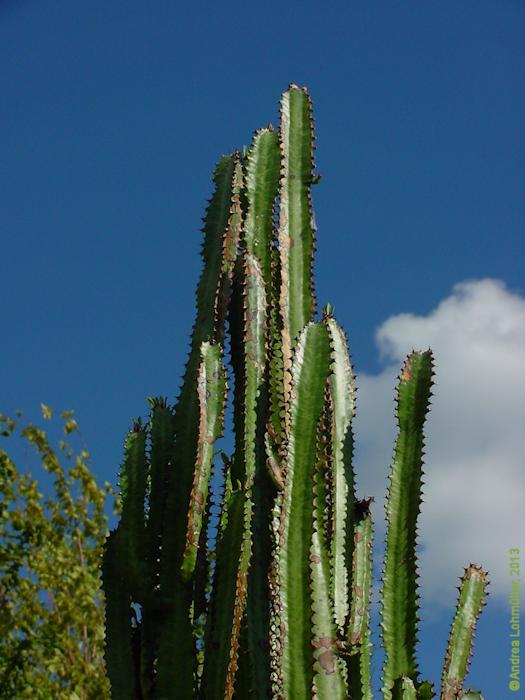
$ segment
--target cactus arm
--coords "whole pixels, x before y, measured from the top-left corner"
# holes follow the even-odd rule
[[[201,691],[202,697],[212,700],[233,697],[235,674],[237,669],[240,633],[246,597],[247,575],[250,553],[250,549],[243,544],[248,540],[248,523],[251,516],[251,502],[240,487],[233,490],[228,476],[222,508],[216,552],[217,560],[205,640],[205,648],[210,651],[205,656]]]
[[[227,386],[226,381],[226,371],[221,360],[221,345],[204,342],[201,347],[201,363],[199,368],[197,388],[200,407],[199,433],[193,485],[190,501],[187,522],[186,543],[181,566],[183,580],[188,581],[194,574],[205,509],[207,501],[213,456],[213,444],[222,435]]]
[[[351,580],[352,584],[349,622],[346,634],[350,654],[349,675],[350,695],[355,700],[372,700],[371,679],[370,607],[372,584],[372,561],[371,554],[373,533],[370,506],[371,499],[366,499],[355,503],[354,534],[354,542]]]
[[[468,671],[469,660],[472,652],[476,623],[485,602],[486,589],[488,581],[486,572],[476,565],[470,564],[462,576],[456,612],[451,629],[442,677],[441,700],[455,700],[462,690],[464,679]]]
[[[483,697],[480,691],[474,691],[469,689],[469,690],[464,691],[461,700],[483,700]]]
[[[201,359],[201,342],[222,338],[223,332],[221,325],[226,314],[222,306],[228,299],[229,278],[233,268],[233,252],[237,246],[240,224],[239,216],[240,168],[238,155],[220,159],[214,174],[215,189],[209,204],[204,222],[204,241],[202,251],[204,267],[197,289],[197,316],[192,333],[191,348],[174,416],[173,472],[176,476],[176,487],[170,488],[165,505],[163,525],[163,538],[160,581],[162,603],[165,615],[159,640],[157,688],[160,698],[186,699],[194,694],[195,646],[192,622],[192,581],[182,581],[181,566],[187,528],[188,506],[193,485],[195,460],[197,452],[200,409],[197,389],[197,374]]]
[[[273,236],[273,215],[274,201],[278,191],[280,158],[279,141],[278,135],[271,126],[255,132],[251,148],[247,155],[245,171],[245,191],[247,203],[247,208],[243,231],[243,241],[246,251],[252,255],[257,256],[265,286],[269,286],[272,280],[271,257],[271,243]]]
[[[313,170],[313,126],[311,100],[306,88],[300,88],[292,84],[281,98],[281,124],[280,128],[281,166],[279,223],[278,237],[280,257],[280,311],[282,322],[282,351],[284,374],[284,402],[287,407],[290,399],[290,372],[292,353],[296,338],[307,322],[311,320],[316,309],[312,278],[312,264],[315,247],[315,228],[312,211],[310,190]],[[288,429],[288,410],[284,416],[286,433]]]
[[[349,573],[346,562],[352,558],[352,542],[348,535],[352,530],[353,510],[346,507],[348,503],[353,503],[355,499],[354,478],[352,467],[352,435],[351,422],[355,412],[355,380],[349,358],[347,340],[343,331],[331,315],[329,307],[325,307],[324,321],[329,333],[331,349],[331,375],[329,379],[329,388],[332,420],[331,435],[331,482],[333,486],[332,501],[331,571],[331,595],[334,602],[335,621],[342,634],[348,615],[348,603]]]
[[[385,700],[390,700],[390,692],[395,679],[404,675],[416,681],[417,667],[415,654],[417,637],[416,633],[418,620],[416,554],[417,521],[421,500],[423,441],[423,426],[428,409],[432,379],[432,355],[430,350],[423,352],[412,352],[406,359],[399,378],[397,393],[397,412],[398,432],[391,471],[386,511],[387,515],[387,532],[382,594],[383,599],[381,628],[385,657],[383,672],[383,691]]]
[[[111,531],[105,543],[101,568],[105,602],[105,662],[108,676],[111,686],[111,697],[115,700],[139,700],[132,644],[131,599],[126,580],[123,574],[124,569],[125,557],[121,531],[118,529]]]
[[[265,472],[264,433],[267,397],[266,381],[267,363],[267,318],[268,294],[272,281],[271,256],[273,232],[273,214],[274,200],[278,190],[280,155],[278,134],[270,127],[256,131],[250,149],[244,157],[244,177],[243,202],[246,210],[241,237],[241,252],[235,270],[235,283],[232,298],[230,331],[232,335],[232,363],[235,375],[234,418],[236,445],[233,478],[241,481],[248,497],[245,514],[247,533],[240,558],[250,562],[247,620],[244,630],[243,641],[250,653],[241,655],[239,674],[263,697],[269,689],[269,654],[260,646],[268,639],[269,615],[260,601],[268,598],[267,573],[270,550],[268,514],[273,489]],[[252,505],[254,510],[253,523],[251,519]]]
[[[149,473],[148,506],[146,529],[147,549],[144,556],[148,567],[145,583],[146,589],[142,609],[142,615],[139,644],[141,675],[140,681],[143,700],[149,700],[154,697],[154,687],[155,677],[154,664],[156,656],[162,614],[159,605],[159,584],[162,537],[162,520],[170,466],[173,434],[173,414],[165,398],[147,398],[151,407],[150,418],[150,438],[151,444]]]
[[[316,457],[316,427],[323,408],[324,390],[329,368],[329,340],[325,325],[321,323],[308,323],[300,336],[296,346],[292,368],[291,426],[286,458],[286,477],[284,490],[279,493],[278,500],[280,508],[280,536],[276,554],[279,585],[279,605],[281,616],[280,664],[284,696],[291,698],[309,698],[313,680],[311,634],[310,549],[312,538],[313,492],[311,485],[311,469]]]
[[[243,183],[242,159],[237,151],[233,156],[233,172],[231,178],[230,207],[227,223],[222,239],[222,259],[220,259],[220,271],[217,291],[215,292],[214,311],[214,337],[215,341],[223,344],[225,321],[231,296],[233,274],[242,227],[242,207],[241,203]],[[215,281],[213,277],[207,281],[204,270],[197,294],[198,301],[201,287],[207,291],[203,295],[203,307],[208,294],[213,294]],[[206,224],[210,218],[211,211],[209,211]],[[206,286],[210,282],[212,282],[208,290]],[[217,255],[217,251],[213,251],[212,255]],[[224,222],[219,217],[220,225]],[[201,334],[202,340],[206,338]],[[198,303],[198,314],[200,309]]]
[[[433,700],[436,694],[435,692],[433,683],[429,681],[423,681],[417,684],[417,700]]]
[[[122,514],[118,529],[126,551],[125,562],[128,589],[134,601],[143,603],[146,596],[146,567],[145,563],[146,537],[144,504],[146,496],[148,468],[145,449],[146,445],[146,430],[138,419],[135,423],[132,430],[128,433],[125,443],[125,457],[120,476],[120,481],[122,504]]]
[[[150,424],[151,447],[150,462],[150,477],[149,506],[147,522],[148,553],[153,573],[153,584],[157,585],[160,572],[157,560],[160,556],[159,548],[162,543],[162,523],[167,490],[169,485],[169,476],[172,463],[172,449],[174,430],[173,412],[163,398],[148,399],[151,405]]]
[[[408,677],[404,676],[397,679],[394,683],[392,690],[392,700],[417,700],[417,692],[413,680]]]
[[[312,475],[314,494],[313,527],[310,560],[312,607],[312,640],[314,665],[313,696],[323,700],[345,700],[348,696],[345,664],[338,654],[337,630],[334,618],[333,601],[329,593],[331,586],[330,552],[325,523],[329,485],[327,477],[330,467],[330,457],[328,448],[331,419],[329,403],[325,401],[325,409],[318,426],[318,458]]]

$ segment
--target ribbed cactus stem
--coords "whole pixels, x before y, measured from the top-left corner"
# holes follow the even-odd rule
[[[451,628],[442,677],[441,700],[454,700],[461,694],[473,646],[476,623],[485,602],[485,596],[487,592],[487,574],[478,565],[470,564],[462,576],[455,616]]]
[[[311,100],[307,90],[291,84],[281,98],[281,121],[279,134],[281,147],[281,176],[279,193],[280,199],[278,236],[280,259],[280,310],[282,325],[281,347],[284,373],[283,378],[285,412],[283,417],[286,429],[289,425],[290,377],[292,353],[297,337],[307,323],[311,320],[316,308],[312,277],[312,267],[315,248],[315,227],[310,195],[313,173],[313,154],[314,144]]]
[[[355,502],[354,531],[354,541],[351,578],[351,594],[349,623],[346,632],[347,650],[350,655],[349,664],[349,677],[350,693],[353,700],[372,700],[371,657],[370,626],[370,606],[372,587],[372,520],[370,510],[371,498]]]
[[[329,370],[329,339],[325,323],[308,323],[300,335],[295,348],[292,366],[292,379],[290,409],[290,432],[287,448],[285,489],[279,493],[280,512],[279,541],[275,556],[279,578],[279,594],[282,627],[279,664],[282,675],[282,692],[285,698],[306,698],[311,690],[313,678],[311,636],[310,565],[310,551],[313,527],[313,494],[311,486],[311,470],[316,457],[316,428],[322,412],[325,385]]]
[[[385,700],[390,700],[392,687],[396,678],[404,676],[417,680],[416,648],[418,619],[416,550],[417,522],[421,501],[424,428],[425,415],[428,411],[433,372],[431,351],[421,352],[413,352],[407,357],[399,377],[397,392],[397,420],[399,429],[394,452],[386,509],[387,517],[387,532],[382,594],[382,634],[385,657],[383,673],[383,692]]]
[[[213,456],[213,445],[222,434],[226,395],[226,372],[221,360],[221,349],[219,345],[204,342],[201,346],[201,360],[197,380],[197,390],[200,408],[198,441],[192,492],[191,492],[187,522],[186,542],[181,564],[182,578],[187,582],[194,574],[205,509],[208,498],[208,492]]]
[[[348,696],[345,664],[338,654],[338,638],[334,612],[333,597],[326,594],[331,588],[330,551],[328,539],[329,534],[325,522],[325,514],[328,508],[330,481],[328,475],[330,468],[330,436],[332,424],[331,415],[331,402],[325,399],[324,413],[319,420],[317,440],[317,463],[314,468],[312,477],[314,497],[312,543],[310,553],[311,586],[312,596],[312,637],[314,668],[313,690],[315,697],[345,700]]]

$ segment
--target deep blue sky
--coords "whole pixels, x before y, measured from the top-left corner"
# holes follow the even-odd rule
[[[379,369],[373,330],[391,314],[407,311],[426,313],[448,294],[454,283],[469,278],[496,277],[523,295],[524,246],[523,242],[525,6],[522,1],[398,2],[182,3],[143,0],[75,2],[43,0],[0,0],[0,167],[1,227],[0,288],[4,331],[0,362],[1,412],[12,413],[19,408],[36,420],[41,400],[56,409],[73,408],[91,453],[97,478],[115,481],[124,435],[132,417],[146,413],[146,395],[175,397],[187,350],[196,281],[201,270],[199,222],[210,190],[210,175],[218,156],[250,142],[253,130],[270,122],[278,124],[278,98],[290,81],[309,87],[314,102],[317,142],[316,161],[323,181],[313,190],[319,241],[315,267],[320,306],[330,300],[349,336],[356,372]],[[472,680],[486,689],[486,698],[507,698],[505,652],[495,662],[489,650],[493,638],[506,645],[506,619],[487,611],[479,629]],[[436,678],[448,621],[423,631],[423,672]]]

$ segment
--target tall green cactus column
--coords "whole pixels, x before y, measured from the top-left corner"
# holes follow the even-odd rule
[[[370,614],[373,573],[371,499],[358,499],[352,462],[357,391],[346,336],[328,304],[318,321],[312,271],[316,232],[310,190],[315,181],[312,104],[307,89],[291,84],[281,97],[279,131],[270,126],[256,131],[250,148],[220,158],[213,176],[214,190],[204,220],[202,254],[204,265],[196,293],[197,312],[181,389],[175,408],[162,398],[150,399],[150,421],[136,420],[126,438],[120,478],[122,513],[118,527],[109,534],[101,566],[106,602],[106,663],[114,700],[372,700]],[[416,648],[418,624],[417,522],[421,500],[424,429],[432,381],[432,354],[413,350],[403,365],[396,392],[398,430],[387,498],[387,534],[382,586],[383,700],[433,700],[433,684],[419,679]],[[481,693],[464,688],[477,618],[485,601],[487,575],[481,568],[471,564],[463,574],[442,675],[441,700],[481,699]],[[212,511],[210,480],[220,475],[215,464],[217,441],[223,430],[228,384],[233,391],[234,453],[224,458],[217,541],[212,547],[209,536]],[[232,377],[228,377],[224,359],[229,350]]]

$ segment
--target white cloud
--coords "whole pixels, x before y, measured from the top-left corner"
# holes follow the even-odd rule
[[[359,495],[374,495],[376,500],[374,509],[376,552],[384,540],[384,498],[396,429],[393,400],[397,376],[404,359],[411,350],[432,347],[436,373],[431,410],[427,418],[424,499],[419,525],[421,552],[419,558],[423,604],[432,602],[450,606],[455,605],[459,575],[471,561],[489,570],[491,601],[503,604],[509,591],[508,548],[521,546],[525,565],[525,299],[507,290],[502,282],[492,278],[455,284],[452,294],[426,317],[406,313],[391,317],[377,330],[376,339],[386,368],[377,376],[360,375],[355,431],[357,447],[355,463]]]

